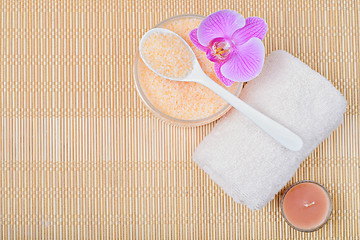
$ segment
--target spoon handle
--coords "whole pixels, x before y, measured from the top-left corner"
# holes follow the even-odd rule
[[[298,151],[302,148],[303,142],[301,138],[287,128],[263,114],[258,111],[244,102],[208,77],[205,73],[201,79],[199,78],[195,81],[207,87],[217,94],[239,111],[259,127],[265,132],[285,147],[293,151]]]

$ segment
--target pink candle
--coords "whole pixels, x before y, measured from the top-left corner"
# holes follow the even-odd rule
[[[289,188],[284,195],[282,201],[282,213],[285,219],[291,226],[300,231],[314,231],[318,229],[324,225],[329,218],[331,213],[332,207],[330,196],[326,189],[320,184],[312,181],[302,181],[297,183],[296,183]]]

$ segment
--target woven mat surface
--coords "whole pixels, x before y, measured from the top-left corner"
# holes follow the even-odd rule
[[[360,124],[359,98],[360,84],[360,1],[346,0],[331,1],[245,0],[168,1],[152,0],[138,0],[56,1],[52,0],[32,1],[0,0],[0,239],[91,239],[95,238],[144,239],[360,239]],[[307,234],[292,230],[281,216],[279,205],[284,188],[263,210],[253,212],[235,203],[190,160],[196,146],[213,128],[214,123],[194,128],[183,128],[170,125],[155,118],[142,103],[134,88],[132,67],[139,40],[146,31],[162,20],[172,16],[189,13],[207,15],[217,10],[227,8],[239,11],[246,17],[259,15],[268,21],[269,31],[264,41],[267,53],[281,48],[298,57],[327,78],[345,95],[349,105],[344,117],[344,123],[307,158],[289,184],[298,180],[307,179],[318,181],[328,188],[332,196],[334,208],[330,221],[319,231]]]

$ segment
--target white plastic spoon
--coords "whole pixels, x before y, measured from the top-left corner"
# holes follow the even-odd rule
[[[261,113],[247,104],[237,97],[215,82],[204,73],[191,48],[184,39],[175,33],[169,30],[160,28],[155,28],[148,31],[142,38],[140,42],[140,55],[145,64],[154,72],[160,76],[170,80],[190,82],[194,82],[199,83],[207,87],[217,94],[239,111],[269,135],[285,147],[293,151],[299,151],[303,145],[302,139],[297,135],[282,125]],[[193,56],[193,68],[184,78],[177,78],[166,76],[160,73],[149,64],[144,56],[142,47],[144,42],[151,34],[171,34],[180,39],[189,50]]]

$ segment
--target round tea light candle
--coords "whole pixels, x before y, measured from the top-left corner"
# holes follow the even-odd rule
[[[282,199],[281,207],[283,215],[288,224],[297,230],[302,231],[309,232],[317,230],[323,226],[327,221],[331,214],[332,209],[332,205],[330,195],[326,189],[320,184],[316,182],[307,180],[295,183],[286,191]]]

